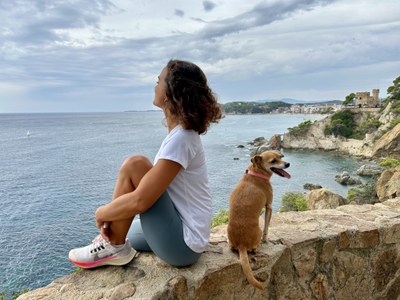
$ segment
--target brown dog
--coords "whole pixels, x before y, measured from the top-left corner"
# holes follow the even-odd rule
[[[264,243],[267,239],[268,229],[272,212],[272,201],[273,197],[272,188],[269,178],[275,173],[283,177],[290,178],[290,175],[282,169],[288,168],[290,164],[282,160],[283,155],[277,151],[266,151],[258,155],[254,156],[251,160],[252,164],[250,165],[232,193],[230,197],[230,201],[228,231],[229,246],[233,249],[238,250],[242,267],[245,274],[250,284],[260,289],[263,289],[262,284],[256,280],[252,272],[248,258],[247,251],[251,251],[255,252],[259,246],[261,238]],[[259,217],[263,208],[265,208],[265,221],[263,233],[259,225]]]

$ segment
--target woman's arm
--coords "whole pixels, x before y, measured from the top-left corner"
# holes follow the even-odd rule
[[[108,204],[100,207],[96,210],[96,221],[98,226],[100,226],[105,222],[111,222],[130,218],[145,211],[152,206],[167,188],[181,169],[181,165],[179,163],[169,160],[163,159],[159,159],[155,165],[144,175],[136,189],[132,192],[123,195],[115,199]]]

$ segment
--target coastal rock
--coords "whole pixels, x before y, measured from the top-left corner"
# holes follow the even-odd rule
[[[273,135],[269,141],[268,141],[264,138],[260,137],[249,143],[250,144],[254,146],[254,148],[249,155],[253,156],[261,153],[268,150],[280,150],[281,148],[281,135],[277,134],[278,135]]]
[[[338,206],[346,204],[346,199],[339,195],[332,192],[327,189],[323,188],[319,189],[315,189],[308,193],[306,197],[307,205],[308,208],[312,210],[319,209],[333,209],[338,207]]]
[[[335,176],[335,181],[343,185],[355,185],[363,183],[359,180],[351,177],[348,172],[344,171],[342,174],[338,175]]]
[[[380,138],[374,145],[372,151],[372,156],[377,157],[390,157],[396,159],[400,159],[400,124],[397,124],[393,129],[389,131]]]
[[[380,166],[376,165],[363,165],[355,172],[360,176],[372,176],[381,174],[383,171],[383,170]]]
[[[253,156],[261,153],[265,151],[270,150],[272,149],[267,140],[263,137],[259,137],[255,139],[252,141],[248,143],[253,146],[253,148],[250,153],[250,156]]]
[[[263,153],[265,151],[272,150],[271,146],[268,144],[264,144],[256,148],[251,151],[250,156],[252,156]]]
[[[263,137],[258,137],[253,140],[254,141],[249,142],[249,144],[255,147],[258,147],[266,143],[268,141]]]
[[[382,114],[379,118],[379,123],[380,121],[383,125],[379,128],[379,131],[385,131],[389,129],[390,127],[391,122],[396,118],[396,115],[392,112],[390,112],[392,108],[392,102],[389,102],[388,104],[382,113]]]
[[[307,183],[303,185],[303,188],[307,190],[311,190],[320,189],[323,187],[320,185],[313,184],[309,183]]]
[[[278,150],[282,149],[281,148],[281,135],[277,134],[275,135],[273,135],[270,139],[268,143],[270,145],[271,149]]]
[[[261,245],[257,254],[249,254],[250,264],[255,275],[263,284],[266,290],[260,291],[249,285],[240,265],[237,253],[230,250],[226,238],[226,225],[219,226],[212,230],[210,248],[220,248],[221,251],[206,251],[195,265],[184,268],[171,267],[150,253],[142,253],[125,267],[104,267],[92,270],[83,270],[55,280],[50,285],[21,295],[18,300],[83,299],[220,299],[396,299],[400,293],[400,198],[373,205],[344,205],[334,209],[280,213],[274,214],[270,225],[268,242]]]
[[[325,127],[330,124],[331,120],[329,116],[310,125],[307,132],[301,134],[288,132],[283,135],[282,140],[282,148],[287,149],[306,149],[332,151],[337,151],[354,156],[369,158],[377,158],[390,157],[400,159],[400,124],[390,129],[390,121],[400,116],[391,113],[387,108],[383,114],[375,113],[374,117],[381,117],[383,125],[375,132],[366,134],[364,140],[348,139],[338,136],[331,135],[327,136],[324,133]],[[365,113],[359,112],[356,116],[356,120],[359,124],[370,117],[370,113]],[[389,131],[376,141],[374,140],[388,130]]]
[[[384,171],[378,179],[376,185],[376,190],[379,200],[380,201],[384,201],[390,199],[397,198],[395,197],[400,197],[400,165],[399,167],[388,169]]]

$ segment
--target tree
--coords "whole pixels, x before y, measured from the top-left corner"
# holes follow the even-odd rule
[[[393,81],[393,86],[388,87],[387,91],[388,95],[388,98],[395,101],[400,100],[400,76]]]
[[[343,100],[343,105],[347,105],[351,104],[354,100],[356,96],[354,93],[352,93],[346,96],[344,102]]]
[[[356,124],[354,120],[354,113],[353,113],[348,110],[342,110],[332,115],[331,120],[331,124],[326,126],[324,131],[325,135],[329,135],[332,134],[336,136],[342,136],[346,138],[350,138],[352,135],[356,127]]]

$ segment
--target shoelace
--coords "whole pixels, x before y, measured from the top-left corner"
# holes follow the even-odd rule
[[[106,243],[106,242],[102,237],[100,233],[98,236],[96,236],[92,242],[91,248],[90,249],[90,253],[94,253],[93,252],[97,253],[97,252],[102,250],[105,249],[104,243]]]

